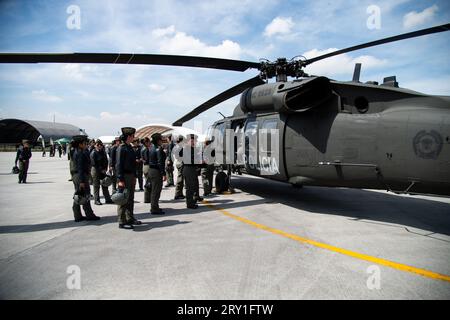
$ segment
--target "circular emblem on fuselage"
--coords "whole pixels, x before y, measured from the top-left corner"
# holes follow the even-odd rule
[[[425,159],[436,159],[440,153],[442,149],[443,144],[443,140],[441,136],[437,131],[433,130],[427,132],[426,130],[422,130],[416,134],[413,140],[413,146],[415,154],[419,157]]]

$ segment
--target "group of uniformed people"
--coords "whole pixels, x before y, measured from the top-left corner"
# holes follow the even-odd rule
[[[178,170],[174,199],[186,199],[187,208],[194,209],[198,208],[197,202],[204,200],[199,194],[199,187],[198,176],[201,170],[205,196],[211,195],[214,170],[214,164],[205,164],[202,158],[202,153],[196,149],[196,135],[189,135],[186,142],[182,136],[177,137],[176,144],[170,136],[166,152],[163,147],[163,136],[158,133],[142,140],[135,139],[135,129],[131,127],[123,127],[121,136],[117,138],[109,149],[109,162],[107,153],[101,141],[89,142],[86,136],[80,135],[73,137],[69,154],[71,175],[75,190],[73,209],[75,221],[101,219],[94,214],[90,204],[90,181],[94,188],[94,200],[96,205],[101,205],[99,192],[101,186],[106,203],[117,203],[117,209],[119,228],[130,229],[142,223],[134,217],[134,196],[137,180],[140,191],[144,191],[144,203],[150,203],[150,213],[157,215],[165,214],[159,206],[159,201],[164,181],[167,181],[166,188],[174,185],[173,173],[175,165]],[[108,184],[112,184],[113,196],[109,195]],[[86,217],[81,216],[81,207],[83,207]],[[184,184],[186,188],[186,196],[182,195]],[[106,179],[110,179],[110,183],[105,183]],[[183,153],[189,156],[184,157]]]

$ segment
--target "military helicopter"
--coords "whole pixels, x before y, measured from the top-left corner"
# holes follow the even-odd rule
[[[359,79],[361,64],[356,64],[352,81],[346,82],[332,80],[322,76],[309,76],[302,69],[311,63],[344,53],[388,43],[450,30],[450,23],[403,34],[354,46],[308,59],[301,59],[252,62],[248,61],[188,56],[143,54],[91,53],[0,53],[0,63],[88,63],[164,65],[209,68],[242,72],[248,69],[258,69],[258,75],[223,92],[197,107],[172,124],[179,126],[203,112],[241,93],[240,102],[231,116],[217,121],[210,128],[220,132],[227,130],[243,131],[245,136],[244,155],[249,154],[252,148],[256,150],[256,161],[250,163],[250,157],[244,157],[244,163],[233,162],[219,165],[230,170],[237,169],[253,175],[290,183],[295,186],[311,185],[316,186],[383,189],[401,193],[416,193],[450,195],[450,97],[429,95],[399,87],[395,77],[388,77],[380,84],[373,82],[360,83]],[[259,129],[276,129],[279,133],[277,137],[280,148],[279,156],[275,163],[270,157],[272,151],[269,143],[263,152],[270,158],[261,158],[256,147],[248,142],[250,137]],[[226,175],[222,173],[216,183],[222,188],[229,183],[230,174]],[[270,175],[261,175],[268,167],[277,167]],[[274,76],[277,80],[271,84],[267,81]],[[222,152],[231,151],[224,144]],[[288,82],[288,77],[296,78]]]

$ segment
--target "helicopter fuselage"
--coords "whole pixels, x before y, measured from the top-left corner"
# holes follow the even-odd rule
[[[349,82],[328,81],[322,77],[312,77],[297,81],[261,85],[244,92],[233,116],[213,123],[213,128],[243,130],[246,140],[259,129],[278,129],[278,142],[277,159],[269,157],[272,150],[264,150],[245,143],[246,155],[252,147],[257,149],[256,161],[251,164],[246,156],[244,164],[233,163],[249,174],[299,185],[384,189],[400,192],[450,195],[450,97],[428,95],[397,87]]]

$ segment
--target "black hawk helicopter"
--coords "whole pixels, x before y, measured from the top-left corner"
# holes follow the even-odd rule
[[[302,70],[307,65],[336,55],[397,41],[450,30],[450,23],[353,46],[309,59],[292,59],[280,58],[273,62],[268,61],[254,62],[203,57],[149,54],[97,53],[0,53],[0,63],[88,63],[111,64],[143,64],[209,68],[243,72],[250,68],[260,70],[258,75],[223,92],[197,107],[174,123],[177,127],[222,102],[239,94],[241,99],[232,116],[216,121],[211,128],[223,133],[226,129],[244,132],[245,139],[244,150],[245,156],[256,149],[256,161],[250,162],[248,157],[244,157],[244,163],[227,163],[226,167],[245,171],[249,174],[286,182],[296,186],[311,185],[317,186],[385,189],[396,192],[450,195],[450,97],[424,94],[399,87],[395,77],[388,77],[380,84],[373,82],[360,83],[359,78],[361,64],[356,64],[352,82],[333,81],[323,76],[309,76]],[[264,158],[258,154],[261,150],[248,142],[250,136],[260,129],[277,129],[280,149],[275,163],[270,156],[272,152],[270,144],[265,145]],[[260,173],[268,168],[277,168],[273,173],[265,176]],[[223,171],[219,185],[229,181]],[[277,82],[267,83],[274,76]],[[226,153],[228,147],[224,145],[221,150]],[[287,81],[292,76],[295,80]]]

